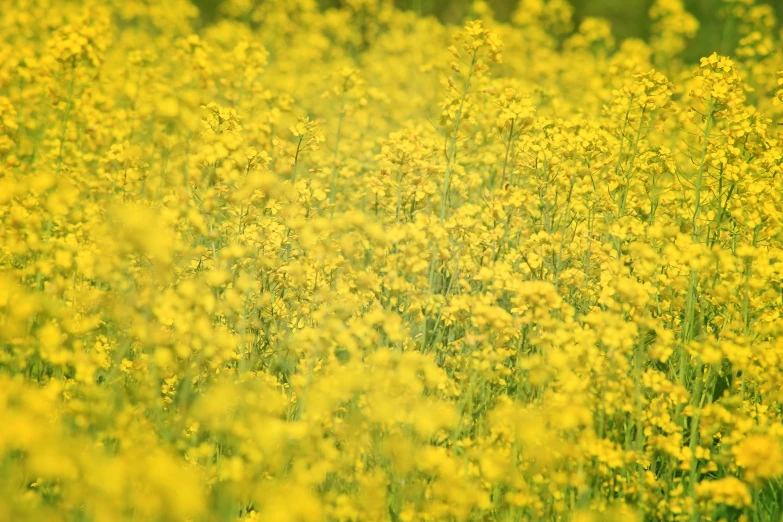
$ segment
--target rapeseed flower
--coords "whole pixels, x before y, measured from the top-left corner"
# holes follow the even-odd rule
[[[711,53],[693,65],[683,56],[699,25],[680,0],[657,0],[650,6],[651,38],[616,41],[608,21],[587,17],[578,22],[566,0],[521,0],[509,23],[497,22],[487,2],[473,2],[469,19],[454,26],[404,10],[385,0],[352,0],[325,11],[313,0],[223,1],[213,22],[203,25],[189,0],[87,3],[22,0],[4,10],[0,18],[0,413],[0,519],[101,521],[372,520],[778,520],[783,514],[777,484],[783,472],[781,282],[783,278],[783,138],[780,133],[783,47],[773,9],[749,0],[722,3],[736,52]]]

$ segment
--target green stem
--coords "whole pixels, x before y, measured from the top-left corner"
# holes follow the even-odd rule
[[[474,51],[458,109],[455,118],[452,129],[452,134],[447,151],[446,162],[446,166],[442,190],[442,198],[440,214],[440,220],[442,226],[447,216],[450,179],[452,165],[456,158],[456,152],[459,128],[466,99],[469,92],[473,73],[478,55],[477,51]]]
[[[505,185],[506,171],[508,163],[510,151],[511,147],[515,121],[512,118],[508,138],[508,142],[506,148],[504,161],[501,179],[500,187],[502,190]]]
[[[301,149],[301,145],[304,139],[304,136],[299,136],[299,140],[297,144],[297,148],[294,157],[294,162],[292,175],[291,180],[292,185],[294,185],[296,181],[297,173],[298,160]]]

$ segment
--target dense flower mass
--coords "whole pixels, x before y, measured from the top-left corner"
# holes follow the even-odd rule
[[[771,7],[749,0],[725,0],[726,37],[739,43],[731,56],[713,54],[692,65],[680,57],[699,25],[678,0],[652,1],[650,39],[616,42],[608,22],[590,17],[577,24],[566,0],[522,0],[509,23],[496,22],[487,4],[476,0],[469,20],[457,28],[395,7],[389,0],[346,0],[339,9],[321,10],[314,0],[224,0],[215,22],[203,27],[189,0],[16,0],[0,13],[0,521],[124,522],[521,521],[779,521],[783,515],[783,106],[783,40]]]

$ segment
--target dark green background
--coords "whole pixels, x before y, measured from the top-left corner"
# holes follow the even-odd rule
[[[650,26],[647,14],[653,0],[570,0],[575,9],[576,23],[588,16],[599,16],[608,19],[612,24],[615,35],[618,40],[630,37],[639,37],[645,39],[649,36]],[[694,60],[715,51],[730,55],[732,49],[732,43],[724,43],[721,49],[721,39],[723,34],[723,21],[718,14],[724,0],[685,0],[687,10],[698,18],[701,24],[699,33],[686,52],[686,58]],[[400,8],[418,7],[425,14],[434,15],[448,22],[458,22],[466,12],[470,4],[470,0],[395,0]],[[518,4],[518,0],[487,0],[500,20],[507,20]],[[216,9],[221,0],[192,0],[200,8],[204,22],[208,23],[215,18]],[[757,0],[758,3],[767,3],[774,6],[779,20],[783,17],[783,0]],[[339,6],[342,0],[318,0],[324,8]]]

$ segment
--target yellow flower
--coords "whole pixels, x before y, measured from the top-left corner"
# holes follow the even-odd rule
[[[699,498],[713,504],[722,504],[737,508],[744,508],[752,504],[751,494],[747,485],[743,482],[735,477],[727,477],[722,479],[711,481],[702,481],[696,485],[696,491]]]
[[[783,472],[783,449],[778,439],[769,435],[752,435],[745,438],[735,446],[732,450],[737,466],[743,469],[746,478],[752,482],[779,477]]]

